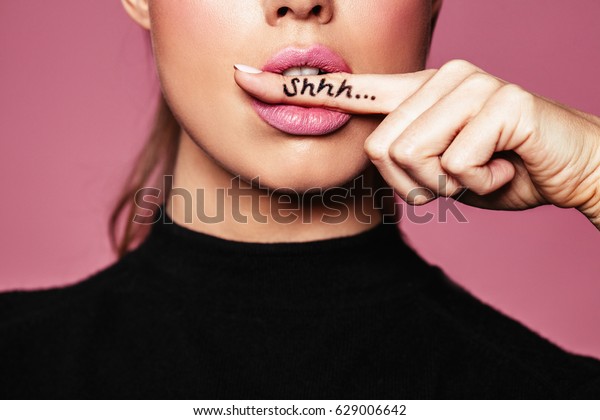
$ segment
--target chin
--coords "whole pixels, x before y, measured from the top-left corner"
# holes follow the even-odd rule
[[[301,194],[313,190],[326,190],[344,186],[360,176],[372,164],[364,150],[364,141],[373,131],[381,119],[373,116],[353,118],[346,126],[335,132],[324,136],[292,136],[268,126],[254,117],[242,116],[233,119],[233,124],[220,121],[218,117],[226,113],[216,113],[216,123],[210,124],[210,119],[201,122],[192,118],[179,119],[185,134],[183,138],[185,148],[186,166],[197,169],[196,178],[200,180],[205,176],[213,176],[220,173],[218,179],[239,177],[244,183],[266,190]],[[209,130],[202,130],[203,127],[209,127]]]
[[[317,170],[307,168],[315,165],[305,165],[304,167],[292,168],[285,170],[279,171],[274,168],[279,165],[273,165],[267,170],[256,172],[254,176],[242,176],[242,179],[255,187],[284,194],[303,194],[308,193],[312,194],[324,192],[328,190],[343,187],[350,183],[365,172],[370,165],[367,158],[358,162],[351,164],[347,162],[344,170],[329,168],[325,166]]]
[[[301,138],[291,139],[286,135],[271,142],[269,146],[261,150],[260,156],[246,156],[250,158],[240,168],[246,176],[241,178],[250,179],[259,178],[261,184],[254,183],[252,185],[271,190],[278,189],[282,191],[301,193],[317,189],[325,190],[344,186],[363,174],[372,165],[363,148],[364,141],[373,130],[377,122],[373,119],[355,119],[343,129],[328,136],[317,138]],[[260,162],[260,166],[256,166],[256,162]]]

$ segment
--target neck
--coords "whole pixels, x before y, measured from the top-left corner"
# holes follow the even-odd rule
[[[182,135],[173,177],[167,177],[165,184],[172,184],[171,194],[165,205],[166,212],[174,222],[189,229],[225,239],[243,242],[305,242],[354,235],[368,230],[380,223],[393,198],[375,197],[374,191],[382,186],[381,177],[371,165],[363,174],[342,187],[327,190],[326,194],[306,192],[275,192],[226,171],[204,152],[188,136]],[[382,201],[386,209],[380,209]]]

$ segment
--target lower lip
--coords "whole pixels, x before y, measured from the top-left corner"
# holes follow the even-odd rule
[[[350,120],[351,115],[344,113],[328,110],[321,108],[310,108],[288,105],[275,105],[269,104],[253,99],[252,106],[258,114],[266,123],[283,132],[293,135],[316,136],[329,134],[343,127]]]

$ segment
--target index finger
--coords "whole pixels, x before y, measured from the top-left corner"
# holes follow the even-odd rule
[[[320,107],[342,112],[358,114],[389,114],[405,100],[411,96],[435,74],[436,70],[425,70],[413,73],[395,74],[368,74],[330,73],[321,75],[299,76],[284,76],[280,74],[267,72],[255,73],[247,73],[236,68],[234,76],[237,84],[247,93],[261,101],[272,104],[284,104],[308,107]]]

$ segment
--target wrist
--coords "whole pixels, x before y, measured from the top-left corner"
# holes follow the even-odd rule
[[[593,123],[594,129],[588,144],[592,145],[589,151],[589,158],[587,167],[591,169],[585,177],[583,184],[585,193],[581,195],[584,199],[582,205],[576,207],[582,213],[600,230],[600,123],[598,117],[593,116],[594,120],[589,121]]]
[[[576,208],[583,214],[595,225],[598,230],[600,230],[600,163],[596,168],[587,178],[585,193],[579,196],[583,198],[583,203]]]

